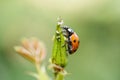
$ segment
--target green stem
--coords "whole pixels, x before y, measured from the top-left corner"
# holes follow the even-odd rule
[[[40,77],[41,72],[40,67],[36,62],[35,66],[38,74],[38,80],[40,80],[40,79],[41,75]]]
[[[35,63],[36,68],[38,75],[38,80],[50,80],[49,76],[47,75],[45,70],[41,67],[40,66],[38,63]],[[43,65],[43,67],[44,67],[44,66]]]
[[[56,75],[56,79],[54,80],[64,80],[64,75],[60,72]]]

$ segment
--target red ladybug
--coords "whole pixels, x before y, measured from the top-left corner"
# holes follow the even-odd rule
[[[72,53],[76,52],[77,48],[78,49],[80,41],[79,42],[79,38],[77,34],[70,28],[66,26],[62,27],[63,29],[63,34],[65,31],[65,34],[64,34],[67,39],[68,46],[68,50],[69,54],[74,54]]]

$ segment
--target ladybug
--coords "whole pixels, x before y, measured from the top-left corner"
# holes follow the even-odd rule
[[[67,39],[67,45],[69,54],[74,54],[72,53],[76,52],[77,48],[78,49],[80,41],[79,42],[79,38],[77,34],[70,28],[66,26],[61,27],[63,28],[63,31],[64,35]]]

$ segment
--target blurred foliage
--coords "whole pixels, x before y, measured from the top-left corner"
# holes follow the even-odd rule
[[[52,39],[56,25],[56,19],[59,15],[60,16],[64,19],[65,24],[71,27],[79,36],[81,40],[81,44],[80,47],[76,53],[76,54],[69,57],[69,63],[67,67],[66,68],[72,75],[68,76],[66,80],[74,80],[72,79],[81,80],[120,80],[120,46],[120,12],[120,0],[0,0],[0,79],[3,80],[33,80],[35,79],[25,74],[25,71],[34,70],[33,66],[23,58],[18,55],[14,52],[13,46],[17,45],[19,41],[22,37],[37,37],[41,40],[45,42],[47,47],[47,58],[49,57],[51,53],[53,44]],[[48,59],[45,61],[47,62],[49,60]]]

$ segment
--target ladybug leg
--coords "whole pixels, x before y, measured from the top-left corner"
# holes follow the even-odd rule
[[[64,47],[68,44],[68,41],[66,37],[65,40],[66,38],[65,43],[61,46]]]
[[[66,29],[62,29],[62,31],[63,35],[67,38],[68,37],[68,33]]]
[[[65,33],[62,34],[66,37],[69,36]]]
[[[72,42],[70,41],[70,37],[68,40],[68,51],[70,55],[72,51]]]
[[[69,54],[68,44],[66,40],[65,44],[62,45],[62,47],[66,47],[67,56],[68,54],[69,56],[68,52]]]
[[[72,51],[72,46],[70,45],[68,45],[68,51],[70,55]]]
[[[61,46],[64,47],[68,44],[67,43],[66,40],[65,43]]]

